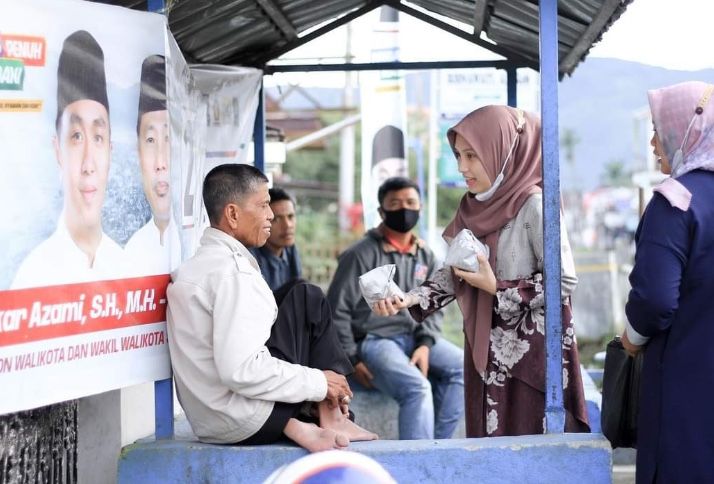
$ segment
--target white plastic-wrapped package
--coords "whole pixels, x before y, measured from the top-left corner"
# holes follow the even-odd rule
[[[488,259],[490,252],[489,247],[480,242],[469,229],[462,229],[451,242],[448,249],[445,260],[444,265],[455,267],[472,272],[478,272],[479,268],[479,264],[477,258],[477,254],[484,254]]]
[[[367,272],[359,277],[359,283],[362,294],[365,300],[370,307],[377,301],[394,296],[397,296],[402,299],[405,297],[404,293],[396,284],[393,279],[396,269],[396,264],[388,264],[376,268]]]

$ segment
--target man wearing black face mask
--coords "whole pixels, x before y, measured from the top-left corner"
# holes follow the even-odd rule
[[[420,324],[415,322],[406,310],[392,317],[381,317],[374,314],[361,296],[358,279],[361,274],[385,264],[396,264],[394,281],[405,292],[419,285],[437,269],[433,253],[411,231],[418,221],[421,202],[418,186],[407,178],[395,177],[386,180],[378,190],[379,212],[383,222],[341,255],[335,275],[328,291],[328,299],[333,311],[333,320],[343,346],[355,369],[354,378],[366,388],[374,387],[395,399],[399,405],[399,439],[439,439],[451,437],[463,413],[463,351],[440,336],[443,313],[437,312]]]

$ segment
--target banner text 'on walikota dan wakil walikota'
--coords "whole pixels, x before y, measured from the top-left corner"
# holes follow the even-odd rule
[[[91,338],[92,334],[105,331],[162,322],[166,320],[166,291],[169,275],[126,279],[7,291],[0,292],[0,373],[17,371],[159,345],[166,344],[166,330],[139,331],[119,336],[109,336],[105,338]],[[3,355],[3,349],[13,346],[40,341],[48,342],[45,347],[24,353],[16,353],[11,356]],[[86,340],[78,341],[74,338],[70,344],[52,344],[60,341],[64,336],[87,335]]]

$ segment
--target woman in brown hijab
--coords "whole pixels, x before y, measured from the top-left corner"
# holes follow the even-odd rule
[[[479,256],[479,272],[469,272],[445,267],[434,278],[407,294],[404,300],[384,300],[375,305],[374,312],[383,315],[391,315],[406,307],[417,321],[456,299],[464,317],[465,348],[464,355],[466,432],[468,437],[538,434],[545,432],[545,352],[543,274],[542,162],[540,119],[536,115],[505,106],[485,106],[470,113],[446,134],[468,188],[453,219],[443,233],[448,241],[463,229],[468,229],[490,248],[490,257]],[[565,226],[561,225],[563,356],[563,380],[566,417],[566,432],[589,432],[578,354],[572,322],[570,298],[577,281]]]

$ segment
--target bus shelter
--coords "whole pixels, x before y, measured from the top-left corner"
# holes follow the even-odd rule
[[[563,76],[570,75],[632,0],[348,0],[212,0],[201,2],[174,0],[112,0],[99,2],[135,10],[163,13],[167,26],[187,63],[253,67],[268,75],[280,72],[298,72],[472,68],[494,68],[506,71],[508,105],[516,105],[516,70],[525,66],[540,71],[543,149],[545,278],[546,368],[546,441],[537,436],[501,440],[452,442],[440,444],[435,462],[423,457],[435,457],[433,443],[379,443],[372,449],[399,472],[398,480],[416,479],[431,475],[436,480],[469,481],[481,469],[492,468],[490,476],[498,476],[498,468],[511,465],[512,475],[529,475],[528,459],[536,459],[544,473],[536,481],[551,482],[561,474],[554,473],[566,459],[560,455],[581,447],[590,449],[567,462],[570,469],[593,467],[588,475],[599,481],[609,477],[609,443],[595,436],[585,444],[576,437],[563,434],[565,418],[562,397],[560,283],[560,169],[558,155],[558,82]],[[324,64],[288,64],[272,62],[284,54],[367,13],[386,5],[500,56],[500,60],[434,61]],[[277,462],[275,456],[280,452],[282,462],[299,457],[298,449],[262,449],[260,453],[241,453],[241,449],[204,446],[174,440],[172,379],[155,381],[155,441],[140,443],[124,450],[119,462],[119,480],[126,483],[147,480],[185,480],[193,470],[202,469],[201,479],[212,474],[217,481],[252,470],[258,474]],[[264,92],[261,84],[253,130],[255,167],[265,169],[266,136]],[[59,443],[42,442],[48,449],[38,455],[55,455],[59,444],[61,455],[77,455],[77,439],[68,437]],[[67,407],[61,418],[76,423],[78,410]],[[76,462],[68,459],[66,476],[76,479]],[[470,467],[474,451],[480,451],[481,464]],[[14,415],[0,417],[0,423],[16,424]],[[19,434],[32,431],[21,424]],[[455,456],[460,464],[445,464]],[[430,468],[442,471],[430,475]]]
[[[563,433],[564,424],[560,362],[561,321],[560,302],[560,179],[558,136],[558,82],[564,75],[570,75],[592,47],[623,12],[630,1],[610,0],[552,0],[534,1],[516,0],[436,1],[420,0],[411,2],[391,0],[313,2],[309,0],[259,0],[252,2],[213,1],[199,5],[188,2],[165,3],[161,0],[148,1],[150,9],[166,12],[170,29],[188,62],[257,67],[267,75],[280,72],[304,72],[473,68],[494,67],[507,72],[508,105],[516,106],[516,70],[521,67],[528,67],[541,71],[541,106],[543,146],[545,279],[547,360],[546,365],[546,418],[548,433]],[[271,64],[276,58],[381,6],[388,6],[501,56],[503,60],[396,62],[322,64]],[[157,436],[171,436],[170,384],[157,383]],[[265,115],[262,87],[254,127],[255,166],[261,169],[265,167]],[[448,18],[470,26],[467,31],[448,23]],[[135,8],[137,2],[128,0],[112,2]],[[245,24],[243,28],[231,27],[237,23]]]

